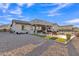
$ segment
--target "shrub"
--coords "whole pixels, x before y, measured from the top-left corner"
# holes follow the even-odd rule
[[[66,38],[67,41],[70,40],[71,36],[71,34],[66,34],[67,40]]]
[[[8,31],[6,30],[8,29],[3,29],[4,32]]]
[[[49,39],[56,40],[57,38],[58,37],[48,36],[45,38]]]
[[[56,40],[58,38],[56,37],[51,37],[52,40]]]
[[[0,32],[3,32],[3,30],[0,30]]]
[[[45,38],[50,39],[52,38],[52,36],[48,36]]]

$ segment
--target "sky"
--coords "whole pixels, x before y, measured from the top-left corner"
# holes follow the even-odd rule
[[[34,19],[39,19],[54,23],[57,23],[59,25],[73,25],[77,27],[79,27],[79,3],[0,3],[0,24],[5,24],[12,23],[10,22],[14,19],[19,20],[30,21]]]

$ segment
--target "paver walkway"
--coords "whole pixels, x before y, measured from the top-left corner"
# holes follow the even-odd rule
[[[70,41],[68,45],[67,45],[69,56],[78,56],[79,54],[76,49],[72,43],[72,40],[71,43]]]

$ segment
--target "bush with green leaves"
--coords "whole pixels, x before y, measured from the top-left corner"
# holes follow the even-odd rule
[[[51,39],[53,37],[51,36],[46,36],[47,39]]]
[[[3,32],[1,29],[0,32]]]
[[[45,38],[49,39],[56,40],[57,38],[58,37],[48,36]]]
[[[52,40],[56,40],[58,38],[56,37],[51,37]]]

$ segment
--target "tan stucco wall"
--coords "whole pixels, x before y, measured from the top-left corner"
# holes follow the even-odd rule
[[[21,26],[23,25],[19,24],[16,24],[14,21],[12,27],[12,28],[16,30],[21,30]]]
[[[24,25],[24,29],[29,30],[33,30],[32,26],[30,25]]]
[[[21,30],[21,26],[23,25],[19,24],[16,24],[16,26],[15,24],[16,28]]]
[[[24,30],[32,30],[33,29],[31,25],[26,24],[17,24],[14,22],[12,27],[16,30],[22,30],[22,25],[24,26]]]

